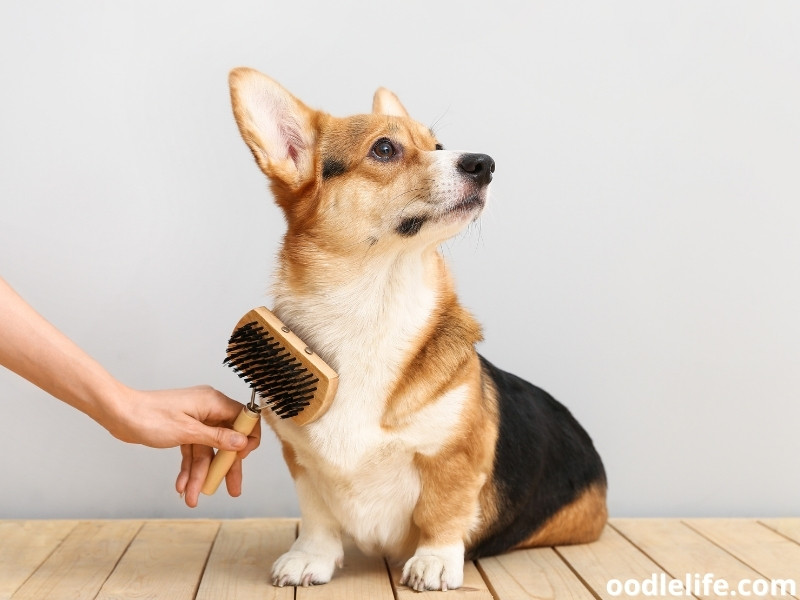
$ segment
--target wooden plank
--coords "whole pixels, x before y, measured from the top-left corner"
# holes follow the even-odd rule
[[[447,600],[492,600],[492,596],[480,572],[472,561],[466,561],[464,565],[464,581],[462,587],[455,590],[448,590],[446,594]],[[402,565],[392,565],[390,569],[391,583],[395,590],[397,600],[441,600],[443,595],[438,591],[417,592],[407,586],[399,584],[402,574]]]
[[[98,600],[160,599],[179,600],[193,600],[213,542],[220,525],[217,521],[192,520],[188,521],[148,521],[142,528],[97,596]]]
[[[272,586],[270,579],[271,564],[291,546],[296,537],[297,521],[292,519],[249,519],[223,522],[213,546],[197,596],[196,600],[228,600],[248,598],[257,598],[265,600],[293,600],[295,588],[289,587],[280,588]]]
[[[198,600],[263,597],[281,600],[294,598],[295,588],[274,588],[269,581],[270,563],[289,547],[294,537],[296,520],[251,519],[224,522],[221,529],[217,521],[147,521],[136,534],[140,521],[0,521],[0,599],[63,598],[101,598],[160,598]],[[615,600],[606,587],[610,579],[645,581],[663,573],[666,581],[709,573],[733,586],[743,579],[800,579],[800,519],[690,519],[684,520],[646,519],[614,519],[596,544],[518,551],[465,564],[465,587],[447,593],[449,599],[576,598],[590,600],[593,592],[598,599]],[[330,584],[295,591],[300,600],[312,598],[338,599],[366,597],[378,599],[419,600],[441,598],[438,592],[417,593],[397,584],[402,568],[393,567],[390,574],[381,558],[367,558],[350,543],[346,544],[345,569],[338,570]],[[717,597],[698,590],[697,597],[705,600]]]
[[[552,548],[537,548],[526,550],[520,550],[478,560],[478,566],[482,571],[492,593],[497,600],[519,600],[530,599],[553,600],[593,600],[594,596]]]
[[[800,543],[800,518],[774,518],[770,519],[760,519],[759,522],[798,543]]]
[[[142,525],[140,521],[93,521],[79,523],[65,539],[62,543],[12,597],[15,600],[39,600],[44,597],[53,600],[89,600],[93,599]]]
[[[684,589],[689,589],[697,598],[729,598],[729,592],[715,594],[713,590],[713,582],[702,583],[696,579],[712,573],[714,581],[722,580],[733,590],[742,579],[754,580],[760,578],[760,574],[677,519],[613,519],[610,524],[615,528],[668,572],[680,580],[684,581]],[[759,598],[781,598],[781,596],[772,596],[766,595]]]
[[[77,525],[77,521],[9,521],[0,521],[0,588],[0,599],[7,600],[16,591],[62,542],[72,529]]]
[[[378,557],[367,557],[357,549],[352,541],[346,541],[344,545],[344,567],[337,570],[329,583],[318,586],[296,588],[296,600],[303,600],[317,599],[322,600],[349,600],[361,598],[372,600],[394,600],[392,588],[383,559]]]
[[[690,519],[683,521],[690,527],[754,569],[764,577],[770,579],[783,579],[790,578],[800,582],[800,545],[769,529],[754,520],[738,519]]]
[[[599,540],[589,544],[570,546],[560,546],[555,549],[591,589],[597,597],[607,600],[612,600],[621,596],[609,593],[609,583],[613,580],[624,582],[630,579],[640,582],[652,579],[655,575],[660,588],[662,575],[666,586],[674,579],[611,527],[606,526]],[[670,598],[674,600],[674,596],[656,594],[648,595],[647,598]]]

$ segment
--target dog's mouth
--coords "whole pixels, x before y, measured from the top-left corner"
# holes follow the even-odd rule
[[[486,198],[481,194],[471,194],[465,198],[463,198],[448,208],[445,212],[452,213],[458,213],[465,214],[474,212],[483,208],[486,203]]]
[[[468,195],[449,206],[445,208],[444,215],[452,215],[457,217],[462,216],[468,216],[480,211],[485,206],[486,200],[485,195],[480,193],[473,193]]]
[[[478,192],[469,194],[458,200],[440,207],[436,213],[427,215],[415,215],[403,218],[394,231],[403,237],[414,237],[428,221],[437,221],[445,223],[458,223],[468,218],[476,220],[486,203],[486,194]]]

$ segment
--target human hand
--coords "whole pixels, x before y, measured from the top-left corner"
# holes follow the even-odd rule
[[[241,495],[242,460],[260,444],[260,421],[248,437],[229,428],[242,409],[242,405],[207,385],[191,388],[143,392],[129,389],[125,398],[120,404],[122,413],[110,419],[108,424],[100,422],[116,437],[124,441],[139,443],[154,447],[172,447],[180,444],[182,457],[180,472],[176,481],[176,489],[185,499],[186,504],[191,507],[197,506],[200,489],[204,483],[215,448],[239,452],[237,458],[226,477],[226,484],[229,494],[235,497]]]
[[[176,481],[176,489],[184,499],[186,505],[193,508],[197,506],[200,492],[208,474],[209,468],[214,455],[214,449],[204,443],[198,444],[181,444],[182,459],[180,472]],[[260,424],[260,419],[257,418],[255,426],[249,435],[245,447],[241,449],[232,446],[226,447],[220,444],[212,444],[219,449],[237,451],[237,456],[225,477],[227,491],[231,497],[237,497],[241,494],[242,474],[242,460],[248,456],[250,452],[259,446],[261,433]],[[228,419],[227,424],[231,424],[241,412],[243,406],[236,401],[236,411],[232,418]],[[223,433],[236,434],[232,429],[223,429]],[[242,434],[237,435],[241,437],[246,437]]]

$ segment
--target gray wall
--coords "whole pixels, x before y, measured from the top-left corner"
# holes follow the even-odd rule
[[[232,66],[250,65],[275,77],[310,105],[341,115],[367,111],[377,85],[391,87],[420,122],[433,124],[446,147],[490,153],[498,162],[492,202],[480,224],[445,246],[463,301],[485,325],[486,340],[479,349],[494,362],[543,386],[568,405],[590,431],[607,464],[612,515],[797,515],[800,389],[800,9],[796,3],[697,2],[645,3],[634,1],[609,3],[413,2],[394,3],[192,2],[3,2],[0,6],[0,271],[37,309],[127,384],[147,389],[208,383],[244,401],[247,387],[221,364],[227,335],[242,313],[270,300],[266,290],[284,223],[231,118],[225,75]],[[271,433],[245,466],[244,496],[235,501],[220,493],[191,512],[172,489],[180,452],[124,445],[87,418],[4,370],[0,370],[0,517],[295,516],[297,506],[290,478]]]

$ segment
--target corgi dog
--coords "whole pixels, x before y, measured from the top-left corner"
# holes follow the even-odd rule
[[[452,279],[437,247],[479,217],[487,201],[495,164],[489,155],[445,150],[430,129],[411,119],[396,95],[381,87],[374,95],[372,113],[340,118],[310,108],[269,77],[246,67],[230,72],[230,89],[235,121],[258,166],[268,178],[287,225],[273,284],[275,314],[340,374],[337,394],[326,413],[303,427],[265,411],[265,419],[275,431],[297,491],[302,520],[297,540],[272,566],[272,582],[276,586],[326,584],[343,560],[343,535],[350,536],[360,550],[404,564],[401,583],[416,590],[448,590],[462,586],[464,560],[532,546],[583,543],[597,539],[607,519],[605,470],[589,436],[566,408],[541,389],[498,368],[477,353],[475,346],[482,338],[481,327],[457,299]]]

